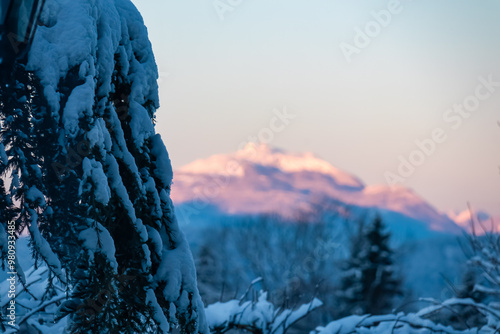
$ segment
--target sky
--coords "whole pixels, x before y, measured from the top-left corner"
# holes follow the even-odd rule
[[[442,211],[466,209],[467,203],[496,215],[500,214],[500,26],[500,2],[492,0],[478,2],[459,0],[382,1],[286,0],[133,0],[145,19],[159,68],[160,108],[157,114],[157,130],[163,137],[175,169],[194,160],[215,154],[235,152],[244,142],[255,139],[292,152],[312,152],[336,166],[358,176],[367,184],[401,184],[413,189]],[[272,120],[278,115],[290,115],[280,123]]]

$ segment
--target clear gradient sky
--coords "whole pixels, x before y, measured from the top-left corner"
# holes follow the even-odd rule
[[[400,12],[391,15],[391,22],[374,34],[370,44],[347,61],[339,45],[344,42],[353,45],[357,26],[361,29],[374,20],[372,12],[387,9],[390,1],[278,0],[220,0],[219,4],[234,4],[221,20],[212,0],[133,0],[145,18],[160,71],[160,109],[157,115],[157,129],[163,136],[175,169],[198,158],[235,151],[242,142],[269,125],[274,108],[286,109],[297,116],[285,130],[276,134],[271,145],[295,152],[311,151],[338,167],[357,175],[368,184],[386,183],[385,172],[397,173],[400,155],[407,158],[418,148],[414,141],[430,138],[434,129],[441,128],[447,137],[403,183],[443,210],[464,210],[468,201],[475,206],[500,215],[500,126],[500,86],[487,98],[455,129],[443,117],[447,110],[474,94],[481,76],[500,81],[500,1],[442,0],[401,1]]]

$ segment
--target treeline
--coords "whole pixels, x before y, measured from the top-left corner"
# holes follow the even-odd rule
[[[391,235],[380,216],[364,217],[353,220],[341,219],[290,222],[275,216],[260,216],[235,219],[205,231],[203,241],[193,249],[196,261],[200,294],[207,305],[227,304],[243,298],[254,301],[254,307],[258,308],[261,291],[267,291],[266,298],[275,307],[285,310],[298,308],[318,298],[324,304],[305,314],[304,319],[294,324],[288,329],[293,333],[308,332],[320,324],[340,322],[352,316],[379,316],[393,323],[399,314],[423,311],[423,318],[411,318],[405,328],[420,330],[419,321],[430,320],[436,326],[429,329],[439,331],[445,326],[459,330],[467,330],[486,326],[491,316],[479,305],[488,305],[493,298],[479,282],[484,276],[495,257],[486,250],[494,250],[494,254],[500,254],[493,238],[472,236],[462,247],[470,261],[469,268],[456,285],[447,277],[451,298],[441,299],[422,298],[405,288],[405,277],[398,253],[406,250],[392,246]],[[477,253],[490,255],[488,265],[476,257]],[[367,322],[369,328],[376,328],[381,322]],[[236,328],[237,320],[227,320]],[[245,327],[247,332],[252,332],[251,328]],[[497,260],[496,271],[500,269]]]
[[[395,262],[395,252],[390,245],[390,235],[380,217],[369,218],[339,222],[338,218],[330,222],[323,220],[315,222],[308,221],[290,222],[275,216],[261,216],[236,219],[232,222],[207,230],[201,244],[193,249],[196,261],[200,293],[206,304],[229,300],[240,295],[255,278],[261,278],[258,288],[268,292],[270,301],[284,308],[289,308],[309,302],[315,297],[320,298],[324,305],[307,319],[315,323],[334,320],[350,314],[382,314],[391,311],[395,305],[403,303],[408,294],[403,289],[403,276]]]

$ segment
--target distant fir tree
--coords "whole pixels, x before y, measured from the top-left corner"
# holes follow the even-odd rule
[[[394,265],[393,252],[389,245],[390,233],[384,232],[385,226],[380,217],[376,216],[373,222],[366,226],[361,222],[358,233],[352,239],[350,258],[346,261],[345,268],[341,281],[339,296],[342,303],[342,315],[361,314],[370,314],[374,315],[383,314],[391,311],[394,297],[401,294],[401,279],[396,276]]]

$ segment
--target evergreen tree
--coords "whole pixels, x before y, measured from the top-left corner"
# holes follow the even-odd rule
[[[342,315],[359,314],[369,314],[376,315],[391,311],[393,299],[396,296],[401,294],[401,280],[397,278],[394,269],[393,250],[389,247],[390,234],[383,231],[385,227],[380,217],[377,215],[373,222],[366,227],[361,222],[358,234],[352,239],[351,252],[350,258],[346,261],[346,268],[341,281],[341,287],[340,298],[343,303]]]
[[[39,230],[39,223],[42,218],[47,207],[46,196],[46,189],[41,168],[43,158],[40,154],[39,134],[35,129],[35,117],[40,111],[43,105],[43,99],[40,95],[40,87],[39,82],[34,74],[26,70],[24,64],[16,64],[12,71],[13,81],[9,84],[3,83],[0,92],[0,119],[1,123],[0,136],[3,157],[0,169],[0,174],[11,180],[8,196],[8,206],[3,208],[9,219],[15,222],[17,234],[26,228],[30,233],[30,240],[35,258],[43,260],[52,272],[53,276],[58,278],[61,282],[66,282],[60,262]],[[19,279],[24,284],[25,280],[21,267],[17,266]],[[12,203],[20,203],[13,207]],[[8,221],[4,220],[3,225]]]
[[[183,333],[207,333],[203,305],[198,293],[193,259],[183,233],[179,229],[170,195],[172,171],[168,154],[160,136],[154,132],[155,112],[158,107],[157,69],[142,18],[129,0],[112,0],[67,2],[48,0],[27,61],[18,63],[14,77],[14,84],[3,85],[1,90],[0,173],[12,180],[9,192],[0,186],[2,229],[0,236],[2,255],[5,259],[5,231],[7,220],[15,219],[17,233],[26,227],[29,231],[34,255],[50,268],[50,279],[44,299],[52,298],[54,284],[65,286],[69,298],[60,306],[58,320],[68,321],[67,329],[73,333],[168,333],[176,327]]]

